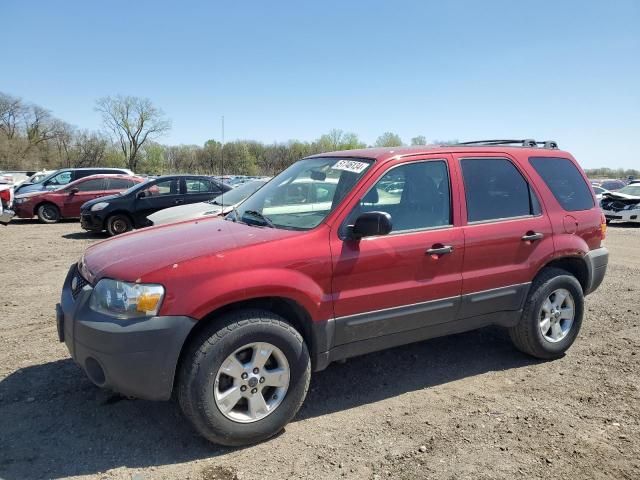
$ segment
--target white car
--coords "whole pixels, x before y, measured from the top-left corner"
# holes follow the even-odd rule
[[[608,223],[613,220],[629,222],[636,222],[640,223],[640,183],[633,183],[617,191],[604,193],[600,205],[602,210]]]
[[[155,225],[159,225],[188,220],[192,220],[204,217],[212,217],[224,215],[228,213],[237,205],[264,185],[268,180],[254,180],[243,184],[209,201],[177,206],[157,211],[146,218]]]
[[[602,200],[604,194],[606,193],[610,193],[611,192],[599,186],[592,186],[593,189],[597,200],[599,201]]]

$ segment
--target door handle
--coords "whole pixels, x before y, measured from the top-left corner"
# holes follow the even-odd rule
[[[528,232],[523,236],[521,238],[522,241],[528,241],[532,242],[534,241],[541,240],[544,236],[544,234],[536,232],[532,231]]]
[[[175,201],[174,199],[174,204],[179,205],[177,204],[182,204],[184,201],[181,199],[176,199]]]
[[[445,245],[437,244],[432,247],[424,252],[429,255],[442,255],[450,253],[453,251],[453,246],[447,246]]]

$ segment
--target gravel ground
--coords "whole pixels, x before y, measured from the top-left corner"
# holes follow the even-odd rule
[[[640,307],[640,227],[610,226],[606,243],[611,252],[610,269],[602,287],[588,299],[585,322],[577,342],[563,359],[551,362],[534,361],[513,349],[504,331],[494,328],[442,338],[365,356],[332,366],[313,378],[309,395],[298,417],[278,437],[259,445],[242,449],[219,448],[202,440],[181,417],[174,404],[125,399],[93,387],[56,339],[53,310],[68,266],[76,260],[86,246],[100,237],[83,234],[75,221],[43,226],[31,221],[17,221],[0,230],[1,249],[0,268],[0,479],[15,479],[72,477],[98,479],[223,479],[306,478],[310,479],[535,478],[640,478]]]

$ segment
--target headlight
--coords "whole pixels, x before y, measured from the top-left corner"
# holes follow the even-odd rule
[[[93,211],[99,211],[107,207],[110,204],[107,202],[100,202],[91,206],[90,210]]]
[[[164,288],[160,285],[131,283],[102,278],[96,285],[91,295],[90,302],[90,308],[97,312],[118,316],[123,319],[157,315],[164,296]]]

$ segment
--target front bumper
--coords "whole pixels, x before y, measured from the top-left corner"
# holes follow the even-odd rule
[[[607,248],[602,247],[589,251],[585,257],[588,273],[588,282],[585,289],[584,294],[587,295],[591,293],[597,289],[603,281],[607,269],[609,254]]]
[[[607,220],[616,220],[628,222],[640,222],[640,209],[625,210],[621,210],[615,211],[602,209],[603,212]]]
[[[104,220],[100,214],[101,213],[84,212],[84,210],[81,214],[80,220],[81,228],[90,231],[103,231]]]
[[[34,214],[34,210],[33,205],[29,202],[18,204],[14,201],[13,209],[17,218],[22,218],[29,219],[33,218]]]
[[[75,264],[69,271],[62,290],[61,303],[56,306],[59,340],[64,341],[72,357],[83,369],[91,381],[97,385],[126,395],[149,400],[167,400],[171,397],[176,367],[182,347],[195,322],[193,318],[182,316],[159,316],[138,320],[120,320],[94,311],[89,308],[89,299],[93,288],[79,274]],[[74,276],[76,280],[72,289]]]

